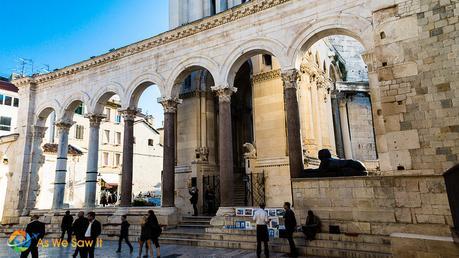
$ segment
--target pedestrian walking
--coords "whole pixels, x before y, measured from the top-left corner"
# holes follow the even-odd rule
[[[269,249],[268,245],[269,237],[267,223],[269,223],[268,214],[265,210],[265,204],[260,204],[260,209],[256,210],[254,214],[253,219],[256,223],[256,228],[257,250],[257,257],[260,258],[261,252],[261,242],[263,242],[264,246],[264,253],[267,258],[269,257]]]
[[[81,254],[79,255],[83,258],[94,258],[94,254],[95,248],[97,241],[98,238],[101,233],[101,223],[95,219],[96,214],[94,213],[96,212],[88,212],[87,216],[89,223],[86,229],[84,236],[87,244],[85,244],[83,256]]]
[[[150,248],[150,253],[151,257],[155,257],[153,255],[153,250],[151,246],[151,241],[155,245],[157,258],[160,258],[160,251],[159,236],[161,235],[162,231],[161,227],[158,222],[157,218],[153,210],[149,210],[148,213],[147,224],[148,222],[150,229],[151,227],[151,240],[149,244],[148,245],[149,250]]]
[[[128,221],[127,222],[127,217],[126,215],[122,215],[121,218],[122,221],[121,226],[119,239],[118,246],[118,250],[115,252],[119,253],[121,252],[121,248],[122,240],[124,239],[126,243],[129,246],[131,254],[133,252],[133,248],[130,242],[129,241],[129,229],[130,225]]]
[[[77,219],[74,220],[72,228],[73,228],[73,233],[75,236],[77,245],[76,246],[73,256],[73,258],[76,258],[79,253],[81,258],[82,257],[84,250],[82,252],[83,247],[79,247],[78,245],[79,241],[84,241],[85,237],[84,236],[89,223],[88,219],[84,217],[84,212],[80,211],[77,216]]]
[[[286,231],[286,237],[289,243],[290,248],[290,252],[289,256],[293,257],[297,257],[296,247],[293,238],[293,232],[295,231],[297,224],[294,212],[291,209],[291,205],[289,202],[285,202],[284,205],[285,212],[284,217],[283,215]]]
[[[189,193],[191,196],[190,201],[193,206],[193,216],[197,216],[198,214],[197,204],[198,202],[198,189],[196,187],[192,187],[189,191]]]
[[[32,258],[38,258],[38,244],[39,240],[43,238],[45,234],[45,224],[39,221],[39,216],[34,214],[31,218],[31,222],[27,225],[26,229],[26,233],[31,237],[31,243],[28,249],[21,253],[21,258],[27,258],[29,254],[29,252],[32,256]]]
[[[142,253],[143,247],[145,243],[146,249],[146,255],[143,256],[144,257],[148,257],[148,245],[147,241],[151,238],[151,228],[149,227],[148,220],[146,216],[144,216],[142,221],[140,238],[139,239],[139,254],[138,258],[142,258]]]
[[[71,242],[72,230],[73,217],[74,216],[70,215],[70,211],[66,210],[65,214],[62,219],[61,226],[61,240],[65,239],[64,238],[65,233],[67,233],[67,242],[69,243]]]

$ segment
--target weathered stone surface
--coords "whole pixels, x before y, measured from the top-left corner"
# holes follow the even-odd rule
[[[355,232],[368,232],[372,234],[389,234],[394,232],[425,233],[444,235],[448,233],[448,228],[451,223],[450,214],[444,182],[442,176],[389,176],[375,177],[368,177],[317,179],[293,179],[293,187],[295,211],[300,221],[304,221],[308,209],[312,210],[327,224],[338,224],[347,229],[351,229]],[[320,198],[308,198],[304,193],[306,192],[315,195],[319,194]]]

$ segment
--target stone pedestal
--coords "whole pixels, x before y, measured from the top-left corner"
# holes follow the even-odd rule
[[[210,224],[215,227],[223,227],[223,226],[232,224],[233,218],[235,215],[235,208],[233,207],[219,207],[219,208],[215,216],[211,219]]]

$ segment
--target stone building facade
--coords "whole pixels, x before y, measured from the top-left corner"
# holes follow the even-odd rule
[[[54,208],[61,208],[65,176],[65,150],[68,145],[68,129],[71,125],[75,107],[84,101],[91,116],[99,116],[103,105],[114,94],[119,95],[125,121],[121,197],[121,206],[129,206],[132,189],[132,163],[133,123],[140,94],[147,86],[156,85],[161,91],[165,115],[164,129],[163,196],[163,209],[175,213],[181,204],[182,191],[188,183],[184,178],[190,169],[181,167],[181,158],[195,156],[197,161],[191,165],[191,175],[202,165],[203,157],[215,155],[218,165],[220,204],[220,215],[234,206],[235,170],[233,164],[236,151],[233,145],[233,102],[242,90],[238,82],[243,79],[240,69],[250,69],[246,62],[259,55],[271,55],[277,60],[282,88],[267,84],[266,91],[257,92],[256,87],[252,94],[270,94],[278,97],[262,96],[259,105],[279,117],[284,116],[283,123],[275,123],[255,109],[253,118],[255,126],[269,128],[265,137],[280,139],[276,143],[263,149],[260,142],[256,142],[257,167],[269,167],[272,174],[266,181],[272,180],[288,186],[273,188],[272,192],[278,191],[283,197],[266,198],[269,203],[293,199],[296,209],[321,208],[321,203],[314,203],[305,190],[310,182],[298,178],[308,162],[303,151],[303,140],[312,134],[303,135],[298,94],[305,80],[323,86],[303,65],[303,59],[313,44],[324,37],[337,34],[351,36],[361,42],[364,48],[363,58],[368,69],[369,94],[371,98],[374,132],[381,177],[397,178],[387,186],[395,191],[395,202],[401,208],[413,208],[401,211],[404,222],[396,221],[394,226],[383,234],[390,234],[397,231],[407,232],[415,224],[425,223],[432,226],[438,234],[445,235],[444,228],[452,225],[447,205],[433,209],[435,204],[418,202],[420,195],[436,193],[441,200],[446,198],[440,175],[457,162],[458,146],[458,135],[457,28],[459,7],[457,2],[445,0],[433,1],[411,0],[345,1],[258,0],[248,2],[228,10],[174,29],[162,34],[48,74],[18,79],[14,83],[18,86],[21,99],[17,153],[19,160],[13,169],[15,176],[9,178],[8,194],[3,220],[13,221],[31,206],[37,160],[35,154],[39,129],[52,109],[56,111],[59,130],[59,144],[56,189]],[[184,81],[192,71],[206,70],[212,76],[212,84],[206,98],[218,98],[213,104],[218,113],[214,129],[217,133],[218,148],[212,152],[210,143],[197,149],[194,140],[182,139],[185,130],[197,125],[180,119],[199,105],[188,105],[189,99],[180,97]],[[355,222],[372,219],[371,213],[364,213],[374,204],[371,200],[346,203],[345,209],[354,211],[345,219]],[[283,151],[283,156],[263,163],[259,156],[265,153]],[[341,200],[339,183],[330,183],[329,195]],[[373,195],[369,189],[349,192],[357,199]],[[352,187],[377,184],[372,176],[362,181],[352,182]],[[333,141],[327,130],[322,130],[322,144],[327,145]],[[426,175],[434,178],[433,187],[421,188]],[[87,171],[87,189],[93,189],[91,170]],[[335,213],[332,206],[322,208],[325,217]],[[208,108],[212,101],[200,98],[201,108]],[[283,128],[282,134],[269,135],[271,128]],[[326,122],[329,117],[317,112],[311,114]],[[413,183],[402,180],[405,176],[419,178]],[[440,221],[435,214],[437,208],[442,212]],[[208,132],[213,128],[207,126],[200,133]],[[96,148],[96,144],[91,144],[88,149]],[[294,182],[291,189],[287,181]],[[180,155],[186,146],[188,151]],[[386,223],[386,217],[379,222]]]

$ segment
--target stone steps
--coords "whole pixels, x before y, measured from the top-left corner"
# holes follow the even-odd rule
[[[301,232],[294,233],[294,238],[300,255],[319,257],[345,257],[368,258],[390,258],[391,254],[390,238],[386,236],[368,235],[349,236],[342,234],[335,234],[321,233],[317,234],[317,240],[306,242],[305,241]],[[190,217],[183,217],[184,221],[191,220],[194,222],[188,224],[182,225],[175,229],[168,229],[164,230],[160,238],[162,243],[218,248],[231,248],[252,250],[256,250],[256,235],[255,230],[245,230],[227,229],[211,227],[207,224],[199,224],[198,221],[208,221],[209,217],[202,216],[198,217]],[[104,225],[102,237],[105,240],[117,240],[119,232],[119,226],[114,224]],[[270,242],[270,250],[273,252],[289,252],[289,247],[286,239],[272,239]],[[56,238],[60,237],[60,226],[47,224],[47,238]],[[16,229],[24,228],[18,225],[0,227],[0,237],[8,237]],[[140,234],[140,225],[132,225],[130,229],[130,235],[131,241],[135,241]]]
[[[370,258],[386,258],[391,257],[390,241],[388,237],[384,236],[365,235],[353,236],[347,236],[343,234],[337,235],[323,233],[317,234],[317,240],[306,242],[301,232],[296,232],[294,238],[299,254],[303,255],[321,257],[347,257]],[[205,232],[191,232],[172,230],[168,230],[164,231],[161,237],[161,242],[172,244],[181,244],[193,246],[197,246],[219,248],[228,248],[247,249],[252,250],[256,249],[256,234],[254,230],[241,230],[217,228],[207,228]],[[289,252],[288,240],[284,239],[272,239],[270,242],[270,247],[273,252]]]
[[[176,227],[181,228],[201,229],[204,229],[210,227],[210,221],[212,217],[208,216],[184,216],[183,215],[182,220],[178,226]]]
[[[374,251],[364,251],[323,247],[309,246],[302,246],[298,245],[297,249],[300,255],[322,257],[344,257],[367,258],[386,258],[393,257],[388,253],[382,253]],[[194,246],[217,248],[226,248],[239,249],[256,250],[256,243],[254,242],[220,240],[198,239],[188,239],[180,237],[172,238],[174,237],[166,237],[162,236],[160,239],[161,243],[170,244],[174,244]],[[270,242],[270,251],[287,253],[289,252],[289,248],[288,244]]]

